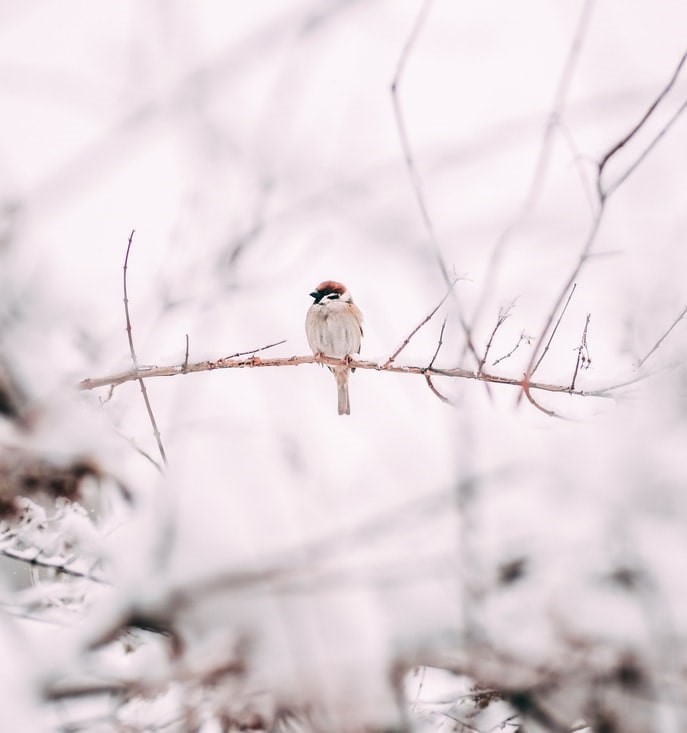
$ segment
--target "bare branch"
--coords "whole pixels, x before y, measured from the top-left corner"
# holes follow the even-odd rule
[[[400,55],[391,87],[392,100],[397,127],[408,173],[424,224],[427,230],[437,263],[446,283],[450,288],[451,280],[434,228],[426,203],[421,179],[414,160],[399,94],[401,80],[408,60],[428,15],[433,0],[424,0],[410,33]]]
[[[524,394],[529,402],[538,410],[550,417],[554,417],[564,419],[554,411],[544,407],[535,400],[531,393],[531,389],[533,388],[533,384],[529,382],[527,376],[525,375],[521,383],[522,390],[521,394]]]
[[[41,551],[37,555],[32,547],[30,553],[11,548],[0,548],[0,555],[16,561],[23,562],[35,567],[50,569],[62,574],[77,578],[89,580],[98,584],[110,585],[108,581],[101,577],[93,574],[91,572],[79,570],[71,567],[69,561],[46,559],[41,558]]]
[[[547,342],[539,358],[532,369],[528,371],[529,376],[533,375],[540,365],[549,349],[553,339],[571,300],[576,288],[576,284],[573,284],[573,286],[563,308]]]
[[[511,357],[520,346],[524,340],[528,345],[531,343],[531,337],[522,332],[515,346],[508,352],[504,355],[498,358],[493,362],[492,361],[492,366],[495,366],[501,362]]]
[[[443,344],[443,337],[447,321],[447,318],[445,317],[442,323],[438,342],[437,347],[430,362],[428,366],[431,368],[434,364]]]
[[[434,384],[430,374],[425,373],[425,378],[429,388],[436,397],[446,404],[455,405],[455,403],[440,392],[439,391]],[[445,317],[441,327],[441,328],[437,347],[429,364],[429,368],[432,368],[443,344],[443,337],[447,320]]]
[[[609,196],[621,185],[626,181],[629,176],[633,173],[682,114],[687,107],[687,100],[685,100],[675,113],[661,129],[654,138],[631,165],[627,169],[614,184],[611,185],[604,193],[605,198]]]
[[[394,115],[402,149],[412,188],[426,229],[430,240],[435,258],[447,286],[452,293],[457,306],[460,323],[466,339],[466,346],[478,364],[480,359],[472,340],[471,332],[460,307],[457,294],[452,290],[452,278],[447,267],[426,202],[422,182],[414,158],[409,136],[407,132],[403,110],[399,94],[400,85],[406,64],[428,15],[432,0],[425,0],[417,17],[400,55],[391,88]]]
[[[581,366],[584,369],[588,367],[591,363],[589,356],[587,341],[587,334],[590,321],[590,314],[587,314],[580,344],[577,348],[577,356],[575,368],[571,384],[571,388],[574,389],[578,372]]]
[[[345,360],[327,356],[306,355],[266,359],[262,359],[256,356],[246,359],[223,358],[213,361],[205,361],[188,364],[185,373],[182,365],[164,366],[142,366],[138,369],[98,378],[83,379],[77,386],[82,390],[90,390],[114,384],[117,385],[136,380],[170,376],[225,369],[288,367],[309,364],[346,365],[356,369],[383,372],[437,376],[467,379],[490,384],[501,384],[522,387],[522,380],[458,368],[442,369],[435,367],[392,364],[388,366],[378,362],[350,359]],[[600,390],[593,392],[578,390],[571,390],[569,386],[558,385],[535,382],[529,382],[529,389],[583,396],[607,396],[608,389],[602,390],[605,395],[600,395]]]
[[[425,377],[428,387],[437,398],[444,403],[450,405],[455,406],[455,403],[439,391],[434,384],[430,375],[426,373]]]
[[[257,353],[274,347],[286,343],[286,338],[277,342],[271,343],[267,345],[250,350],[241,352],[237,352],[233,354],[226,357],[226,359],[230,359],[248,355],[256,354]]]
[[[597,237],[606,207],[605,205],[609,198],[636,168],[684,110],[687,106],[687,102],[683,103],[679,110],[663,128],[646,149],[630,167],[617,183],[604,192],[601,182],[601,175],[606,164],[643,126],[659,103],[673,86],[687,58],[687,51],[681,59],[669,82],[649,108],[638,124],[623,138],[610,149],[600,162],[597,175],[597,189],[600,201],[600,206],[593,220],[588,234],[579,253],[577,261],[557,297],[535,345],[526,374],[529,380],[544,356],[538,359],[540,349],[566,294],[576,281],[582,268],[590,256],[590,252]]]
[[[677,325],[687,314],[687,304],[685,307],[664,334],[660,337],[656,343],[642,359],[638,362],[637,367],[641,367],[658,349],[667,337]]]
[[[189,360],[189,338],[188,334],[185,334],[185,355],[183,367],[184,371],[187,368]]]
[[[597,237],[606,207],[605,205],[609,198],[637,167],[644,159],[684,110],[687,106],[687,101],[683,104],[634,163],[626,171],[617,182],[605,192],[601,182],[602,171],[608,162],[643,126],[661,101],[673,86],[687,58],[687,51],[682,57],[670,80],[639,122],[630,132],[608,151],[599,164],[597,175],[597,189],[600,201],[600,206],[594,218],[586,239],[583,244],[576,263],[558,295],[536,342],[523,383],[527,384],[541,362],[557,329],[570,297],[570,295],[548,341],[543,354],[538,358],[540,349],[567,292],[574,284],[582,268],[590,256],[591,249]],[[597,394],[607,394],[607,390],[599,390]],[[530,394],[523,388],[529,400],[532,401]]]
[[[541,360],[537,360],[541,346],[553,323],[555,316],[562,304],[566,294],[573,286],[581,270],[587,259],[598,234],[606,207],[602,204],[593,220],[588,234],[579,253],[577,261],[555,300],[535,344],[526,373],[531,376],[533,369]]]
[[[387,367],[394,362],[396,358],[406,347],[417,332],[425,325],[429,322],[450,295],[458,279],[455,277],[451,279],[448,290],[441,300],[433,310],[415,327],[401,344],[388,359],[383,367]],[[445,326],[445,320],[442,328],[442,336]]]
[[[621,180],[604,192],[601,182],[601,177],[606,165],[643,127],[661,102],[671,90],[678,78],[681,70],[687,59],[687,51],[685,51],[667,84],[652,103],[639,121],[629,132],[607,151],[598,164],[597,186],[599,197],[602,201],[625,180],[632,170],[640,163],[639,159],[625,174]],[[673,118],[659,135],[660,138],[678,115],[684,110],[684,103]],[[658,139],[658,137],[649,147],[641,157],[642,160]]]
[[[594,186],[595,186],[596,177],[593,182],[588,179],[586,170],[582,164],[583,160],[596,166],[596,162],[591,157],[582,155],[578,148],[572,133],[567,124],[560,120],[558,122],[558,128],[571,153],[573,164],[578,174],[579,179],[592,215],[596,210],[598,203]]]
[[[478,372],[481,373],[485,364],[495,336],[498,330],[509,316],[514,303],[511,303],[506,309],[500,309],[498,315],[496,323],[491,333],[486,346],[484,354],[478,366]]]
[[[553,135],[557,127],[562,128],[562,120],[568,94],[590,22],[595,0],[586,0],[581,11],[573,38],[557,86],[542,138],[529,186],[519,211],[516,215],[500,234],[492,250],[484,283],[479,300],[472,315],[471,328],[474,329],[481,315],[502,255],[513,234],[523,223],[533,210],[539,199],[548,168],[553,144]]]
[[[129,309],[129,304],[127,286],[127,278],[128,260],[135,230],[132,230],[128,241],[123,269],[123,282],[124,300],[126,323],[126,328],[132,361],[136,371],[138,371],[138,362],[133,342],[132,331]],[[161,438],[143,379],[138,378],[141,391],[161,457],[165,466],[167,463],[167,457],[162,443]]]

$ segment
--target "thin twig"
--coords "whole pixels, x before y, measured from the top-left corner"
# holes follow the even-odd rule
[[[248,355],[256,354],[257,353],[274,347],[286,343],[287,339],[284,339],[276,342],[250,350],[241,352],[237,352],[226,357],[223,358],[230,359]]]
[[[426,373],[425,376],[426,381],[429,388],[435,396],[439,398],[443,402],[455,406],[455,403],[440,392],[434,384],[430,374]],[[446,316],[442,323],[438,343],[435,351],[429,364],[428,368],[432,368],[443,344],[443,338],[447,320]]]
[[[528,345],[531,343],[531,337],[522,332],[515,346],[508,352],[504,355],[498,358],[492,362],[492,366],[496,366],[501,362],[511,357],[520,346],[524,340]]]
[[[558,311],[562,304],[566,294],[573,286],[586,260],[598,234],[605,210],[603,202],[593,220],[587,237],[579,253],[577,261],[560,291],[549,313],[535,344],[526,373],[531,376],[533,372],[533,367],[537,361],[540,349]]]
[[[132,330],[129,309],[129,304],[127,286],[127,278],[128,260],[135,230],[132,230],[128,241],[123,269],[123,280],[124,302],[126,322],[126,328],[131,356],[135,371],[138,371],[138,362],[133,341]],[[141,391],[161,457],[165,466],[167,463],[167,459],[158,428],[150,402],[145,384],[142,378],[138,378]]]
[[[619,182],[605,192],[601,183],[601,175],[606,164],[643,126],[649,118],[656,107],[672,87],[687,57],[687,51],[681,59],[669,82],[649,108],[638,124],[606,153],[599,164],[597,175],[597,191],[599,196],[600,206],[593,220],[587,237],[583,244],[576,263],[558,295],[535,345],[526,374],[528,379],[542,359],[537,360],[541,346],[552,324],[556,313],[560,307],[566,294],[575,282],[584,264],[590,256],[590,252],[599,232],[608,199],[636,168],[656,143],[684,110],[687,103],[683,104],[678,111],[634,164],[628,169]]]
[[[618,187],[619,183],[617,183],[606,191],[604,191],[601,182],[601,177],[605,167],[610,160],[642,129],[660,103],[670,91],[676,82],[681,70],[687,59],[687,51],[685,51],[667,84],[652,103],[638,122],[627,134],[611,147],[598,163],[597,187],[599,198],[603,201],[614,190]],[[678,114],[683,110],[685,105],[684,103],[678,112]],[[629,171],[623,176],[623,180],[629,175]],[[670,125],[675,120],[671,120]]]
[[[592,362],[589,358],[587,340],[587,334],[590,321],[590,314],[587,314],[583,331],[580,344],[577,348],[577,357],[574,372],[571,383],[571,389],[575,389],[576,378],[581,365],[584,370]]]
[[[432,368],[441,349],[443,344],[443,338],[447,321],[447,317],[445,317],[442,324],[439,337],[438,342],[436,349],[428,366],[430,368]]]
[[[185,355],[183,367],[185,371],[186,367],[187,368],[189,360],[189,338],[188,334],[185,334]]]
[[[687,100],[685,100],[675,113],[662,128],[637,158],[618,179],[618,180],[606,189],[603,195],[606,197],[610,196],[620,185],[622,185],[644,160],[653,149],[687,108]]]
[[[430,321],[449,296],[456,283],[459,278],[453,278],[450,282],[448,290],[434,309],[415,327],[388,359],[383,367],[387,367],[393,363],[398,355],[404,350],[417,332]],[[442,335],[443,333],[443,326],[442,328]]]
[[[531,376],[535,373],[546,355],[549,349],[553,339],[557,331],[577,286],[575,282],[571,290],[567,300],[564,305],[547,342],[539,358],[536,362],[531,370],[528,370],[528,375]]]
[[[637,364],[637,368],[641,367],[660,347],[663,342],[676,326],[687,314],[687,304],[685,307],[664,334],[660,337],[656,343],[642,359]]]
[[[478,366],[478,372],[481,373],[488,357],[489,352],[492,346],[493,340],[498,330],[509,316],[514,303],[511,303],[506,309],[500,309],[498,315],[496,323],[491,333],[486,346],[484,354]]]

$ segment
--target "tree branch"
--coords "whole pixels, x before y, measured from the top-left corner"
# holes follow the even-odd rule
[[[123,270],[123,282],[124,302],[126,322],[126,328],[131,356],[134,367],[137,372],[139,367],[133,341],[131,322],[130,318],[127,285],[127,278],[128,260],[135,230],[132,230],[128,240]],[[141,391],[161,457],[165,466],[167,463],[167,457],[161,439],[161,437],[143,379],[138,378]]]
[[[627,134],[611,147],[598,163],[597,189],[601,201],[605,198],[623,182],[645,156],[676,118],[683,111],[685,104],[681,106],[677,113],[640,158],[616,183],[604,191],[601,181],[601,177],[605,167],[608,163],[643,127],[661,102],[665,98],[676,82],[681,70],[687,59],[687,51],[685,51],[667,84],[652,103],[638,122]]]
[[[569,92],[587,33],[596,0],[586,0],[580,13],[574,35],[563,66],[554,95],[554,99],[548,116],[531,177],[522,203],[517,213],[500,234],[492,249],[482,290],[470,322],[471,330],[475,329],[483,311],[500,263],[501,258],[514,233],[519,229],[533,211],[539,199],[548,170],[551,157],[555,130],[563,130],[562,122]]]
[[[457,295],[453,290],[452,278],[449,273],[426,201],[421,178],[413,154],[409,136],[406,127],[403,109],[399,94],[400,86],[407,62],[429,13],[432,0],[424,0],[413,26],[399,57],[391,88],[391,92],[395,121],[411,185],[433,250],[434,256],[443,278],[456,304],[460,323],[465,336],[467,348],[478,364],[480,359],[472,340],[471,330],[465,318]]]
[[[660,347],[663,342],[677,325],[687,314],[687,304],[685,307],[667,330],[658,340],[645,356],[638,362],[637,367],[641,367]]]
[[[43,559],[40,557],[41,553],[36,554],[35,548],[31,548],[28,552],[23,552],[17,549],[7,548],[0,548],[0,555],[16,561],[27,563],[29,565],[53,570],[62,574],[81,579],[85,579],[99,584],[110,585],[107,580],[88,571],[79,570],[70,566],[67,561],[57,560],[52,560],[48,558]]]
[[[387,367],[393,363],[398,355],[403,351],[417,332],[425,325],[429,322],[450,295],[458,279],[455,277],[451,279],[447,292],[433,310],[415,327],[401,344],[388,359],[383,366]],[[443,334],[446,322],[445,320],[441,332]],[[430,365],[434,363],[434,358]]]
[[[298,366],[308,364],[346,365],[356,369],[383,372],[437,376],[466,379],[493,384],[499,384],[523,387],[523,380],[495,375],[485,372],[481,373],[460,368],[452,368],[444,369],[431,366],[389,365],[372,361],[351,359],[345,360],[327,356],[308,355],[263,359],[256,356],[245,359],[226,357],[214,361],[208,360],[194,363],[166,366],[144,366],[104,377],[83,379],[77,386],[81,390],[88,390],[140,380],[224,369],[264,368]],[[585,396],[608,396],[608,389],[593,392],[575,389],[568,386],[534,382],[527,382],[528,389]]]

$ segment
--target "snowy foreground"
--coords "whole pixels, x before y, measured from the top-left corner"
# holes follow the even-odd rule
[[[678,733],[687,730],[687,330],[685,173],[687,74],[684,2],[593,2],[472,4],[407,0],[150,3],[6,3],[0,10],[0,498],[0,733],[216,733],[233,730],[353,733],[359,731]],[[335,379],[311,360],[303,326],[313,287],[329,278],[345,282],[365,317],[361,361],[350,381],[351,416],[337,416]]]

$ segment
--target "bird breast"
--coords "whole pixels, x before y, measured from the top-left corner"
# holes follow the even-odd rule
[[[338,303],[329,305],[312,305],[308,311],[306,326],[308,341],[313,352],[339,358],[359,352],[361,337],[360,325],[354,313],[348,304]]]

